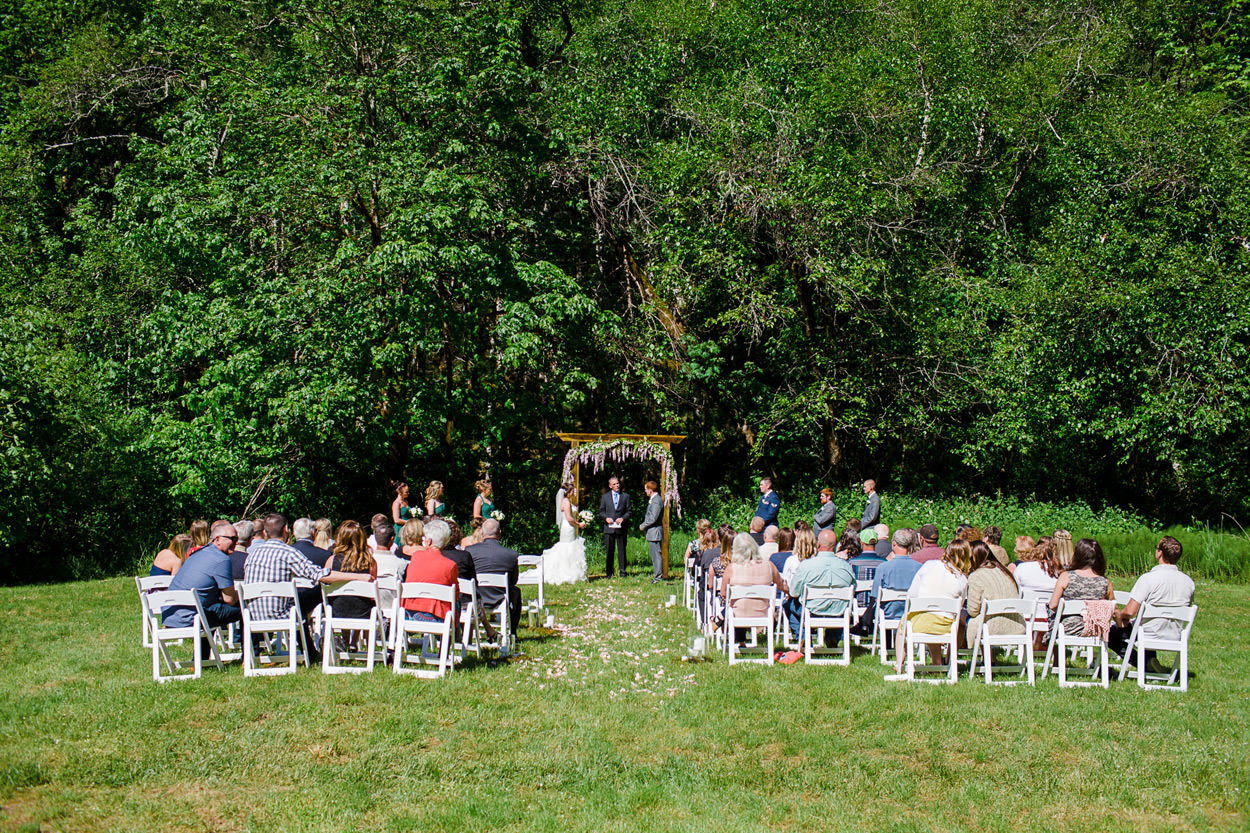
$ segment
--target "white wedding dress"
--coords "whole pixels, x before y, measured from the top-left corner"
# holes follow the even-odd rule
[[[578,529],[570,524],[561,509],[565,491],[561,490],[557,496],[557,518],[559,529],[559,542],[542,553],[543,557],[544,580],[545,584],[565,584],[587,581],[587,569],[584,539],[579,536]],[[577,506],[571,506],[571,511],[575,518],[578,512]]]

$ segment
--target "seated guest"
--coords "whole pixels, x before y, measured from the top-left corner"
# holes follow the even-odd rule
[[[885,523],[880,523],[875,526],[876,538],[876,542],[873,547],[875,554],[883,560],[887,560],[892,552],[889,527]]]
[[[490,518],[483,521],[482,532],[483,541],[469,549],[476,573],[479,577],[484,574],[506,574],[508,578],[506,594],[500,588],[479,587],[479,599],[486,610],[494,610],[506,600],[508,604],[510,632],[515,635],[520,618],[521,606],[521,596],[517,581],[519,573],[518,553],[502,545],[499,540],[500,528],[499,521]]]
[[[847,532],[853,532],[857,535],[863,530],[861,519],[850,519],[847,523],[843,531],[843,535]]]
[[[238,540],[233,550],[229,555],[231,562],[233,579],[237,582],[243,580],[246,559],[251,547],[255,530],[255,525],[251,520],[237,520],[233,525],[238,535]]]
[[[714,531],[710,520],[701,517],[696,523],[696,538],[688,543],[683,558],[683,563],[686,573],[692,577],[696,574],[696,567],[700,561],[701,555],[704,548],[711,545],[713,540],[719,540],[713,536]]]
[[[847,541],[846,556],[850,565],[855,572],[856,581],[874,581],[877,570],[886,563],[886,559],[877,555],[875,548],[865,545],[856,553],[855,548],[859,541]],[[870,603],[871,591],[865,591],[857,595],[857,602],[861,608],[865,607]],[[875,527],[870,533],[861,533],[860,542],[864,534],[872,535],[874,546],[876,532]]]
[[[1068,569],[1071,564],[1074,553],[1074,547],[1072,535],[1069,531],[1063,529],[1059,529],[1054,531],[1053,540],[1053,549],[1061,571]]]
[[[971,545],[972,568],[967,581],[967,603],[966,644],[972,645],[984,620],[984,602],[997,599],[1019,599],[1019,590],[1009,570],[998,560],[989,544],[979,540]],[[992,635],[1021,634],[1025,633],[1025,621],[1019,614],[997,614],[988,622],[988,632]]]
[[[413,519],[405,522],[400,529],[400,538],[401,546],[398,555],[409,560],[415,552],[424,548],[425,528],[424,521]]]
[[[1182,544],[1173,536],[1164,536],[1157,546],[1155,554],[1156,566],[1137,580],[1130,594],[1130,600],[1118,614],[1108,640],[1109,647],[1122,657],[1125,653],[1133,622],[1144,604],[1172,607],[1186,607],[1192,605],[1195,588],[1194,581],[1177,567],[1182,552]],[[1181,625],[1173,620],[1163,619],[1143,620],[1142,631],[1151,637],[1163,639],[1179,639],[1182,634]],[[1148,650],[1143,653],[1147,670],[1153,673],[1166,673],[1167,669],[1160,664],[1154,651]]]
[[[958,528],[955,539],[967,541],[969,544],[979,541],[983,539],[982,533],[980,529],[974,526],[967,524],[963,524]]]
[[[189,553],[192,538],[187,534],[181,533],[174,536],[167,547],[158,552],[150,569],[149,575],[153,576],[164,575],[175,575]]]
[[[392,553],[396,552],[398,548],[395,543],[394,534],[394,529],[385,514],[377,513],[372,517],[370,527],[372,533],[368,536],[367,543],[376,552],[377,546],[376,531],[383,526],[392,527],[391,537],[392,545]]]
[[[1047,541],[1042,541],[1029,551],[1024,561],[1014,570],[1014,578],[1020,590],[1043,594],[1048,597],[1053,591],[1058,578],[1062,570],[1051,546]]]
[[[462,538],[459,526],[454,520],[442,519],[449,529],[449,536],[447,545],[440,548],[442,555],[457,565],[459,578],[470,579],[476,579],[476,573],[473,558],[466,548],[462,548],[456,545]],[[484,525],[484,519],[480,522]]]
[[[1036,543],[1032,537],[1027,535],[1021,535],[1016,538],[1013,551],[1014,559],[1007,566],[1009,570],[1014,573],[1019,564],[1028,559],[1029,554],[1036,545]]]
[[[792,556],[795,537],[795,533],[788,528],[778,530],[777,545],[777,551],[769,555],[769,559],[784,577],[785,566]]]
[[[779,550],[778,542],[780,530],[776,525],[770,525],[765,528],[763,535],[764,541],[759,547],[761,557],[767,559]]]
[[[459,544],[459,548],[465,550],[476,543],[480,543],[482,539],[480,533],[481,527],[484,519],[479,517],[471,518],[471,529],[469,534],[461,538]]]
[[[1006,568],[1010,560],[1007,551],[1000,544],[1003,532],[1000,527],[993,525],[985,527],[983,531],[983,539],[989,546],[996,559]]]
[[[245,563],[245,582],[286,582],[301,578],[323,583],[332,583],[352,580],[360,576],[316,566],[298,550],[286,543],[290,530],[285,517],[278,513],[270,513],[264,518],[267,540],[253,547]],[[321,600],[320,592],[315,588],[298,590],[298,599],[305,639],[310,661],[319,660],[319,652],[315,650],[310,625],[310,616]],[[249,603],[249,610],[257,619],[279,619],[285,617],[291,609],[291,600],[277,597],[261,597]]]
[[[196,520],[191,523],[189,530],[189,534],[192,540],[192,545],[188,551],[188,555],[209,543],[210,539],[210,528],[207,520]]]
[[[334,537],[334,545],[329,565],[333,571],[353,575],[353,580],[372,580],[376,578],[376,567],[372,551],[368,546],[364,531],[356,521],[348,520],[341,523]],[[349,618],[366,618],[375,604],[374,600],[355,597],[343,597],[331,600],[331,607],[335,616]]]
[[[753,538],[749,534],[743,533],[733,538],[731,562],[725,569],[721,592],[721,600],[730,604],[736,616],[745,617],[762,617],[768,612],[768,601],[761,599],[748,598],[729,600],[729,586],[773,585],[786,592],[787,588],[777,569],[767,558],[763,558]],[[744,633],[735,633],[734,638],[738,640],[745,638]]]
[[[756,543],[758,548],[764,544],[764,536],[765,520],[757,515],[750,520],[749,529],[749,533],[751,537]]]
[[[1111,583],[1105,576],[1105,559],[1100,546],[1094,539],[1083,538],[1075,544],[1070,568],[1058,577],[1048,605],[1052,617],[1059,607],[1060,599],[1083,601],[1108,601],[1112,603],[1107,609],[1101,635],[1105,635],[1114,606],[1114,593]],[[1081,615],[1066,615],[1060,624],[1068,635],[1081,636],[1086,627],[1086,618]]]
[[[237,534],[229,521],[219,520],[212,523],[207,544],[188,555],[170,582],[170,590],[196,590],[209,628],[222,627],[242,620],[232,576],[229,554],[237,540]],[[171,606],[162,611],[165,626],[175,628],[191,627],[196,612],[193,607]]]
[[[855,632],[862,636],[871,636],[875,628],[876,608],[883,589],[906,592],[921,565],[912,558],[911,553],[917,549],[917,536],[914,530],[904,528],[895,531],[891,543],[891,552],[885,563],[878,566],[875,572],[867,608]],[[881,611],[883,618],[897,621],[904,615],[905,601],[898,600],[885,603]]]
[[[448,611],[453,611],[453,618],[459,614],[459,589],[457,565],[443,555],[443,551],[450,548],[449,544],[451,532],[447,522],[440,520],[435,520],[425,525],[424,535],[426,546],[413,552],[404,578],[405,582],[420,582],[438,584],[454,588],[456,597],[452,604],[435,600],[414,598],[403,600],[407,618],[429,621],[442,621]]]
[[[917,531],[920,548],[912,554],[912,559],[921,564],[931,561],[939,561],[945,556],[945,550],[937,545],[939,533],[938,527],[930,522],[921,526]]]
[[[326,518],[320,518],[315,521],[315,532],[313,538],[313,542],[316,547],[332,551],[334,546],[333,529],[331,521]]]
[[[309,518],[300,518],[295,521],[292,529],[295,539],[293,546],[302,553],[313,563],[320,567],[324,567],[331,557],[331,552],[315,545],[313,538],[316,533],[315,522]]]
[[[373,535],[375,542],[371,549],[376,567],[376,578],[383,578],[395,577],[401,581],[408,563],[407,559],[396,555],[396,549],[392,540],[393,530],[392,526],[388,521],[374,528]]]
[[[816,554],[797,565],[789,592],[795,602],[787,612],[791,629],[797,638],[801,638],[801,622],[803,593],[807,587],[832,588],[853,587],[855,582],[853,569],[847,561],[836,554],[838,543],[836,532],[828,528],[816,538]],[[810,603],[810,614],[818,616],[837,616],[843,613],[849,603],[839,599],[819,599]],[[825,647],[835,647],[841,639],[841,630],[828,629],[825,636]],[[796,551],[800,545],[796,539]]]
[[[783,580],[787,586],[793,588],[794,578],[800,565],[816,555],[817,549],[817,538],[811,529],[796,530],[794,537],[793,550],[780,569]],[[792,628],[792,632],[797,636],[798,632],[794,623],[798,622],[801,615],[801,603],[788,592],[783,600],[782,607]]]
[[[716,590],[716,580],[722,576],[724,568],[728,563],[735,531],[729,524],[722,524],[709,535],[708,545],[703,548],[700,557],[700,568],[705,578],[698,588],[698,610],[705,613],[709,607],[708,603],[710,594]],[[715,544],[710,543],[715,535]]]
[[[948,545],[940,560],[924,562],[917,572],[908,591],[908,599],[929,598],[946,598],[963,600],[966,594],[967,574],[970,570],[972,561],[971,546],[967,541],[955,540]],[[908,614],[908,623],[911,630],[917,633],[938,635],[946,633],[954,620],[949,615],[917,610]],[[930,663],[937,664],[941,663],[941,647],[929,644]]]

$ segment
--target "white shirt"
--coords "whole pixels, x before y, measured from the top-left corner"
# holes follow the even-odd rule
[[[778,551],[778,542],[766,542],[759,547],[760,558],[765,560],[769,558]]]
[[[966,595],[967,577],[951,569],[942,560],[933,560],[924,563],[914,577],[908,591],[908,598],[962,598]]]
[[[1030,591],[1045,595],[1048,601],[1054,589],[1057,581],[1057,577],[1051,577],[1040,563],[1035,561],[1026,561],[1018,565],[1014,574],[1015,581],[1023,596],[1023,591]]]
[[[1175,607],[1186,607],[1192,604],[1195,587],[1193,580],[1172,564],[1158,564],[1149,572],[1141,576],[1134,585],[1130,596],[1141,605],[1146,604]],[[1142,622],[1142,630],[1147,636],[1164,639],[1179,639],[1183,633],[1181,624],[1171,619],[1149,619]]]

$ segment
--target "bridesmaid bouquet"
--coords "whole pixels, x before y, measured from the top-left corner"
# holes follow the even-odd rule
[[[497,521],[503,521],[505,517],[505,513],[498,509],[494,509],[490,514],[490,517]]]

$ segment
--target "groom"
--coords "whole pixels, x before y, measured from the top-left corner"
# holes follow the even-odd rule
[[[621,491],[619,478],[611,477],[608,484],[610,490],[601,497],[600,514],[605,524],[606,574],[609,578],[613,577],[613,549],[617,547],[620,576],[626,577],[626,538],[627,528],[624,524],[630,516],[630,495]]]

